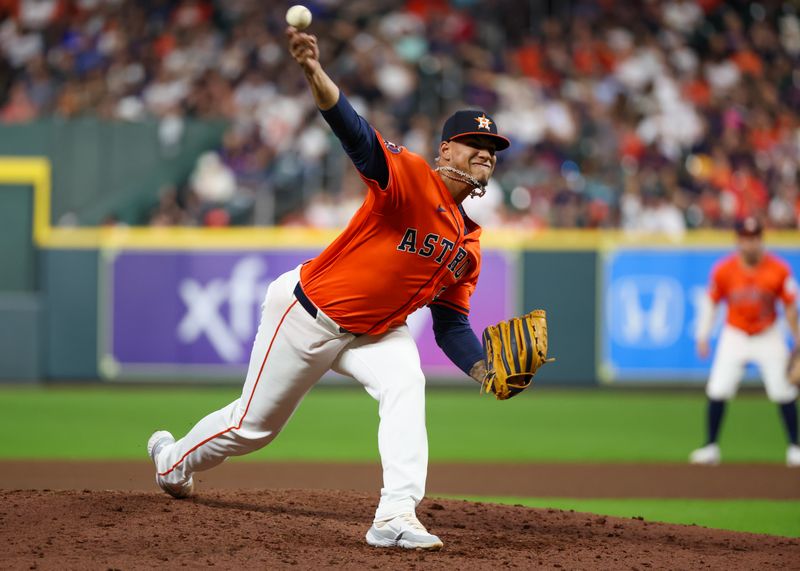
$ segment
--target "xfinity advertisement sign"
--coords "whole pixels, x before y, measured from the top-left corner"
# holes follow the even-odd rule
[[[191,381],[226,378],[242,380],[259,322],[262,302],[269,284],[283,273],[314,257],[319,250],[287,250],[262,252],[195,252],[125,251],[106,256],[102,275],[100,311],[101,318],[100,369],[105,378],[162,378]],[[512,261],[502,251],[483,251],[483,272],[472,301],[471,320],[476,331],[513,314],[516,295]],[[417,342],[423,367],[428,375],[444,377],[464,376],[441,352],[432,336],[430,311],[425,308],[411,315],[408,324]]]

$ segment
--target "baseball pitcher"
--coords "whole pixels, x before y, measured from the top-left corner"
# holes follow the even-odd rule
[[[776,319],[776,303],[783,302],[787,322],[795,345],[800,341],[798,330],[797,287],[787,263],[775,255],[764,251],[762,239],[762,227],[757,218],[749,217],[737,225],[737,252],[721,260],[713,269],[707,297],[704,301],[698,322],[697,341],[697,353],[704,358],[709,354],[709,341],[716,305],[724,299],[728,307],[726,322],[719,339],[706,390],[708,399],[707,444],[691,453],[690,462],[694,464],[717,465],[721,458],[720,449],[717,442],[726,402],[734,397],[748,361],[754,363],[759,367],[769,400],[778,404],[789,441],[785,461],[789,467],[800,467],[800,447],[798,443],[798,429],[797,406],[798,387],[790,382],[790,353]]]
[[[355,378],[378,403],[380,419],[378,441],[383,470],[383,487],[373,523],[365,537],[370,546],[439,549],[443,543],[420,523],[414,511],[424,495],[428,455],[425,421],[425,383],[418,351],[405,321],[409,314],[429,304],[437,343],[454,363],[502,400],[526,388],[535,369],[546,360],[546,326],[543,311],[509,321],[502,330],[516,332],[516,337],[488,335],[486,342],[493,353],[510,355],[512,364],[500,367],[487,354],[469,324],[470,298],[481,270],[480,227],[467,216],[460,204],[469,196],[482,196],[497,162],[496,152],[507,148],[510,142],[499,134],[494,120],[482,111],[460,110],[447,119],[443,128],[436,168],[431,168],[423,158],[385,140],[353,107],[320,65],[317,38],[290,27],[286,30],[291,55],[304,73],[315,102],[367,186],[367,198],[342,233],[320,255],[281,276],[269,286],[241,397],[201,420],[177,442],[167,431],[156,431],[148,442],[148,452],[156,466],[158,486],[177,498],[193,493],[193,473],[213,468],[230,456],[247,454],[268,444],[277,436],[307,392],[330,369]]]

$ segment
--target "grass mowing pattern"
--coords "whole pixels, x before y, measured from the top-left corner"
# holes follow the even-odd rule
[[[480,497],[460,498],[475,501],[569,510],[624,517],[642,517],[646,520],[682,524],[694,524],[706,527],[800,538],[800,501],[752,500],[640,499],[595,499]]]
[[[478,394],[477,387],[473,390],[431,389],[427,397],[427,418],[431,461],[596,462],[685,462],[689,451],[702,442],[705,402],[702,391],[684,392],[597,390],[533,390],[504,403]],[[0,388],[0,429],[7,437],[0,440],[0,458],[101,459],[143,459],[146,440],[154,429],[165,428],[182,437],[201,417],[238,397],[240,389],[198,387],[152,388],[126,387]],[[278,439],[265,449],[243,458],[250,460],[377,461],[377,405],[363,390],[320,387],[310,393]],[[726,416],[721,443],[725,461],[784,462],[785,440],[776,407],[760,393],[747,393],[733,401]]]

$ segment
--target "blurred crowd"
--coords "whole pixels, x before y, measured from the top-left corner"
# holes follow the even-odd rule
[[[310,31],[318,36],[323,64],[355,106],[386,138],[434,160],[443,119],[459,107],[484,108],[514,144],[501,158],[487,196],[466,202],[467,211],[484,225],[525,228],[620,227],[633,232],[679,235],[692,228],[729,227],[745,215],[757,215],[773,228],[800,228],[798,173],[800,151],[800,24],[797,2],[701,0],[630,1],[462,0],[314,0],[306,3],[315,15]],[[363,199],[363,185],[314,107],[303,77],[286,50],[284,13],[289,3],[259,0],[0,0],[0,122],[25,122],[44,116],[76,117],[89,114],[116,121],[155,119],[172,128],[188,117],[229,121],[221,146],[199,157],[193,174],[180,186],[163,189],[141,222],[165,225],[285,224],[336,227],[344,225]]]

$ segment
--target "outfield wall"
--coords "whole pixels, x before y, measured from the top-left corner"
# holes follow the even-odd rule
[[[38,252],[38,292],[6,292],[0,298],[0,373],[4,379],[41,378],[54,381],[80,379],[214,382],[239,380],[244,372],[265,288],[273,278],[313,255],[319,249],[114,249],[49,249]],[[538,380],[541,385],[591,385],[600,383],[697,384],[704,382],[708,364],[694,356],[693,330],[698,297],[702,293],[711,265],[729,250],[715,247],[560,251],[484,249],[484,271],[473,300],[473,323],[477,331],[494,321],[535,308],[548,310],[551,354],[558,360],[543,369]],[[421,310],[408,321],[419,345],[424,368],[430,378],[448,383],[462,376],[439,351],[432,336],[429,311]],[[781,247],[777,249],[800,274],[800,249]]]

